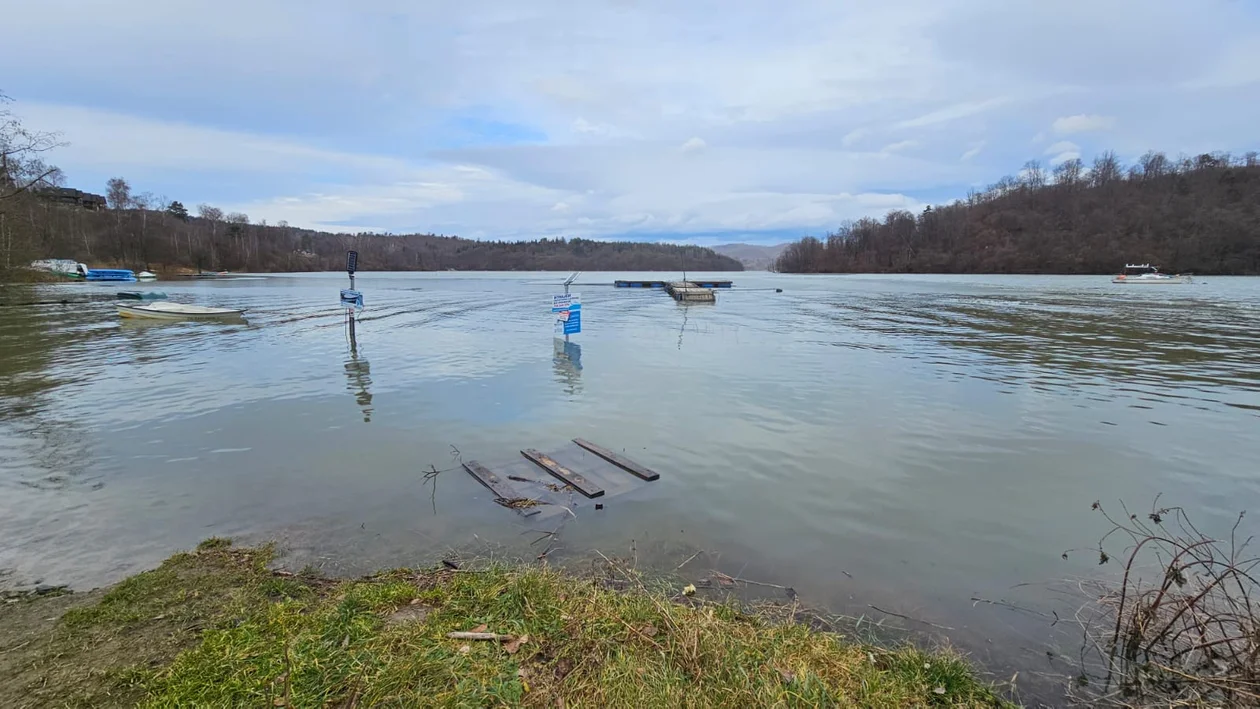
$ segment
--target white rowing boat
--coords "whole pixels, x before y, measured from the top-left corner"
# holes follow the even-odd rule
[[[141,318],[171,320],[190,319],[217,319],[239,317],[244,313],[245,309],[220,308],[185,304],[167,301],[138,304],[116,304],[120,316],[128,318]]]

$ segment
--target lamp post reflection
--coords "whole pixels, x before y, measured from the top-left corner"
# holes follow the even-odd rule
[[[373,396],[369,390],[371,382],[369,361],[359,355],[353,314],[348,314],[347,321],[347,330],[350,347],[349,352],[349,357],[345,363],[344,367],[348,380],[347,388],[355,394],[355,398],[363,413],[365,423],[370,422],[373,409],[372,404]]]

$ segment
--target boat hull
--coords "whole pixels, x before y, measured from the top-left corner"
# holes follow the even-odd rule
[[[1136,285],[1165,285],[1188,284],[1193,282],[1192,278],[1188,276],[1177,276],[1173,277],[1156,279],[1150,278],[1113,278],[1111,282],[1117,284]]]
[[[117,303],[116,307],[120,316],[126,318],[161,320],[217,320],[239,318],[244,314],[244,310],[221,308],[209,308],[198,306],[184,306],[177,309],[156,308],[151,305],[136,305]]]
[[[124,269],[88,269],[84,280],[96,282],[136,282],[137,279],[133,271]]]

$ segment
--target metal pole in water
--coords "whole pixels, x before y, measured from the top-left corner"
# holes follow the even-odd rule
[[[564,283],[565,293],[566,297],[570,295],[570,286],[582,272],[574,272]],[[566,331],[564,338],[565,342],[569,344],[569,335]]]

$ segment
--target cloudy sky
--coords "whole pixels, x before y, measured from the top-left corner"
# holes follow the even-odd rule
[[[951,200],[1039,158],[1046,164],[1111,148],[1128,161],[1150,148],[1168,152],[1243,151],[1260,147],[1260,3],[1253,0],[739,0],[481,0],[465,3],[392,0],[216,0],[212,2],[40,0],[4,3],[0,85],[29,127],[60,131],[70,144],[55,155],[71,186],[103,192],[106,178],[123,175],[140,191],[247,213],[254,218],[332,230],[430,231],[479,238],[589,237],[773,243],[833,228],[845,219]]]

